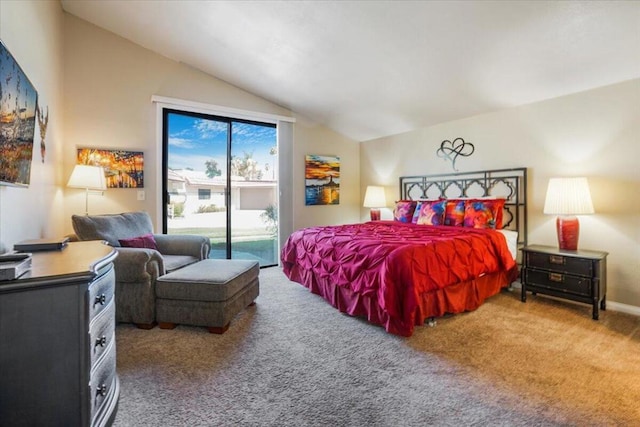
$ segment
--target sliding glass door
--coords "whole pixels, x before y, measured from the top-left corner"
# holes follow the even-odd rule
[[[211,240],[212,248],[209,258],[258,260],[261,266],[276,265],[278,260],[277,239],[278,230],[277,207],[277,139],[275,125],[240,120],[176,110],[163,109],[164,231],[169,234],[195,234],[207,236]]]

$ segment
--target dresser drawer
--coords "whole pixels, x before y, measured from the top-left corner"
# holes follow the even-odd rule
[[[536,287],[537,286],[588,297],[592,297],[593,280],[590,278],[565,274],[551,271],[547,271],[524,268],[525,281],[528,286]]]
[[[90,366],[94,367],[97,361],[104,352],[109,348],[111,343],[115,338],[114,330],[115,332],[115,302],[112,300],[103,311],[97,316],[93,320],[90,325],[90,339],[89,343],[90,359]]]
[[[115,274],[112,264],[106,273],[95,279],[91,284],[89,288],[89,317],[90,321],[108,306],[108,304],[114,300],[114,292]]]
[[[115,391],[114,387],[116,383],[116,352],[115,341],[112,340],[105,350],[104,357],[98,365],[94,366],[91,372],[89,385],[90,391],[90,410],[92,420],[99,411],[101,407]]]
[[[592,277],[594,273],[593,270],[593,263],[587,259],[553,254],[549,254],[534,252],[526,252],[526,263],[527,267],[551,270],[557,272],[572,274],[588,277]]]

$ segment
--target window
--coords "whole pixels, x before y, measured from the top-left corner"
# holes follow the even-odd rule
[[[260,258],[260,266],[277,264],[280,246],[293,231],[293,193],[291,184],[280,188],[278,182],[293,183],[293,134],[295,119],[287,116],[277,115],[154,95],[151,100],[156,106],[158,129],[158,144],[163,147],[161,157],[163,186],[161,200],[157,207],[159,216],[163,219],[162,230],[166,233],[184,233],[187,228],[193,233],[201,231],[210,237],[212,244],[211,258],[225,257],[242,258],[245,252],[253,259]],[[205,119],[198,123],[192,122],[203,134],[214,131],[206,146],[212,149],[191,171],[191,165],[182,165],[180,148],[190,148],[190,156],[203,147],[188,144],[195,141],[181,133],[180,128],[194,118]],[[201,175],[202,161],[206,162],[204,173],[210,173],[211,199],[207,202],[199,201],[196,192],[198,177],[193,175]],[[276,129],[274,139],[268,146],[268,155],[261,156],[260,141],[272,131],[268,128]],[[234,242],[227,241],[226,251],[215,249],[213,244],[221,234],[226,234]],[[185,220],[199,211],[204,204],[207,209],[203,216],[211,217],[215,222],[201,216],[196,224]],[[259,231],[266,239],[252,244],[247,241],[248,235]],[[174,180],[181,181],[179,195],[173,196],[169,182]],[[227,141],[218,141],[221,125],[226,125]],[[227,218],[227,230],[219,226],[216,219],[221,216]],[[221,145],[226,147],[226,156],[216,156],[216,152]],[[173,205],[176,216],[166,214]],[[264,180],[271,181],[267,188],[257,189],[264,186]],[[244,251],[250,245],[255,252]],[[274,204],[264,204],[270,199],[274,200]],[[250,159],[259,160],[256,166]],[[259,133],[260,139],[252,138]],[[174,174],[180,168],[180,175]]]
[[[203,189],[199,188],[198,191],[198,199],[201,200],[210,200],[211,198],[211,190],[209,189]]]
[[[211,242],[210,258],[258,259],[261,266],[276,265],[278,260],[277,185],[277,167],[278,163],[277,130],[274,124],[168,109],[164,109],[165,188],[170,189],[172,180],[185,183],[184,209],[179,214],[167,215],[167,234],[182,233],[188,228],[190,234],[200,234],[208,236]],[[169,197],[168,206],[183,199]]]

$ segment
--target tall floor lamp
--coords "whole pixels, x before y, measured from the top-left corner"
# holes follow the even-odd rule
[[[372,221],[380,220],[380,208],[385,207],[386,203],[385,192],[384,187],[378,186],[373,186],[369,185],[366,190],[364,201],[364,207],[370,207],[370,217]]]
[[[85,189],[85,215],[88,215],[88,203],[89,191],[104,191],[107,189],[104,169],[98,166],[84,165],[76,165],[67,184],[67,187],[74,188],[81,188]]]
[[[588,184],[587,178],[583,177],[567,177],[563,178],[552,178],[549,180],[544,207],[544,214],[557,214],[556,226],[559,248],[565,250],[577,250],[579,235],[579,221],[576,215],[593,214],[594,210]]]

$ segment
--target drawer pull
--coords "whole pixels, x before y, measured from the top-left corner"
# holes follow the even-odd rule
[[[550,255],[549,258],[549,263],[552,264],[560,265],[564,265],[566,261],[565,262],[565,257],[561,256],[554,255]]]
[[[549,277],[548,275],[550,281],[562,283],[564,280],[564,276],[563,274],[555,273],[549,273]]]
[[[103,347],[105,346],[107,341],[107,337],[105,336],[99,337],[101,338],[96,339],[95,346],[93,347],[99,347],[97,346]]]
[[[97,396],[106,396],[107,392],[107,388],[106,384],[103,384],[97,388],[96,393]]]
[[[101,294],[101,295],[95,297],[94,304],[94,306],[98,304],[103,305],[106,303],[106,296],[105,294]]]

